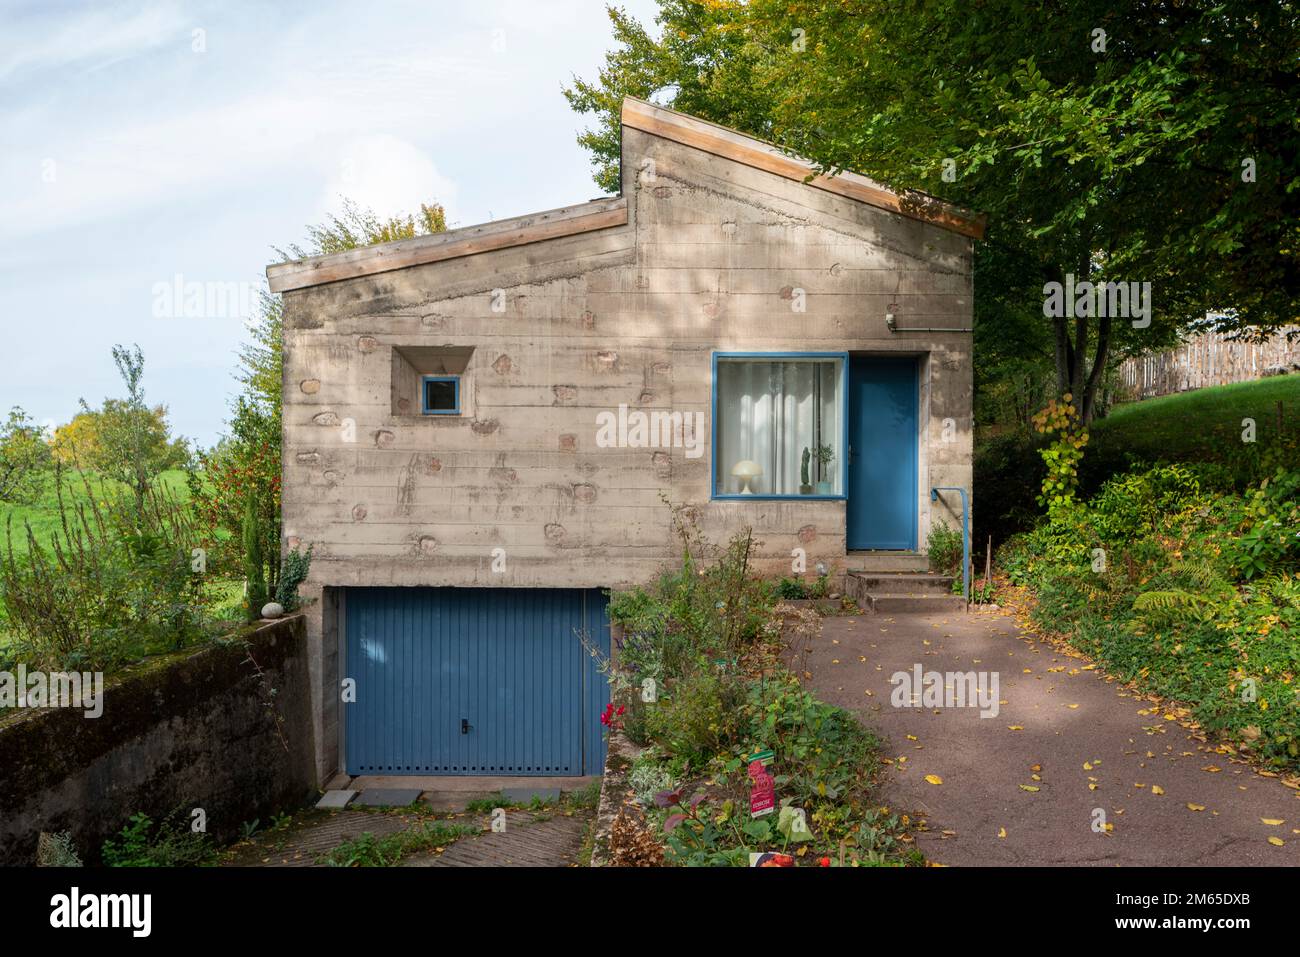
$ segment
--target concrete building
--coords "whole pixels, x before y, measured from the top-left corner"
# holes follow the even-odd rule
[[[598,721],[606,690],[574,632],[608,647],[602,590],[646,582],[679,554],[664,496],[718,544],[752,526],[763,571],[787,575],[801,560],[809,571],[915,571],[932,521],[960,522],[959,497],[931,488],[971,488],[972,246],[983,220],[920,194],[899,194],[855,174],[813,176],[812,166],[750,137],[631,98],[622,109],[622,195],[542,213],[267,268],[284,306],[283,520],[287,547],[313,545],[309,618],[317,696],[317,771],[374,774],[578,774],[598,772],[603,760]]]

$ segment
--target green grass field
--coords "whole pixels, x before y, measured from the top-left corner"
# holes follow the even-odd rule
[[[1284,427],[1291,431],[1300,430],[1300,373],[1248,382],[1209,388],[1120,405],[1092,427],[1092,446],[1105,452],[1124,451],[1150,459],[1225,461],[1242,448],[1243,418],[1255,419],[1257,443],[1269,443],[1277,434],[1277,403],[1283,403]]]
[[[1282,403],[1284,432],[1292,437],[1300,433],[1300,373],[1211,388],[1120,405],[1089,428],[1090,437],[1079,469],[1081,495],[1090,497],[1107,479],[1130,470],[1136,463],[1175,462],[1216,462],[1241,480],[1248,472],[1252,455],[1271,445],[1278,436],[1278,402]],[[977,441],[974,474],[975,540],[991,534],[997,543],[1036,524],[1042,512],[1035,501],[1044,472],[1039,437],[1030,442],[1018,436],[1004,435]],[[1255,445],[1248,445],[1242,440],[1244,418],[1255,420]]]
[[[14,505],[0,502],[0,547],[7,549],[5,530],[10,529],[14,553],[25,553],[28,547],[25,523],[30,525],[38,543],[47,545],[55,532],[61,529],[57,495],[51,478],[36,500],[30,504]],[[159,476],[158,485],[181,502],[187,501],[189,496],[185,472],[181,470],[169,470]],[[64,492],[66,504],[74,506],[88,501],[85,485],[75,473],[66,478]],[[89,482],[93,490],[99,487],[98,479],[92,477]]]
[[[33,503],[18,505],[0,503],[0,549],[8,550],[7,528],[16,555],[25,554],[29,548],[25,525],[30,525],[37,542],[44,546],[48,545],[61,526],[57,496],[52,479]],[[212,578],[204,589],[216,618],[238,617],[242,583]],[[169,470],[159,477],[158,485],[181,502],[187,502],[189,495],[185,471]],[[64,485],[65,503],[74,506],[88,502],[86,486],[75,473]],[[10,641],[6,634],[4,604],[0,599],[0,646]],[[98,481],[92,477],[89,484],[94,491],[100,488]]]

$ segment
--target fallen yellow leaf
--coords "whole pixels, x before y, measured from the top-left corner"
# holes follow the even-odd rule
[[[1030,792],[1036,792],[1040,791],[1040,787],[1021,784],[1019,786],[1022,790]]]
[[[1267,839],[1269,843],[1276,846],[1284,846],[1285,842],[1280,838],[1271,836]]]
[[[1272,826],[1276,826],[1280,825],[1284,823],[1284,819],[1273,819],[1261,818],[1262,823]]]
[[[1189,803],[1186,805],[1189,810],[1198,812],[1206,809],[1205,805],[1200,805],[1192,803]]]
[[[942,785],[943,782],[940,776],[932,774],[925,776],[925,780],[932,785]]]
[[[1000,828],[997,836],[1001,839],[1005,839],[1007,835],[1006,828]]]
[[[1156,785],[1152,785],[1151,790],[1152,795],[1163,795],[1165,792],[1160,786]]]

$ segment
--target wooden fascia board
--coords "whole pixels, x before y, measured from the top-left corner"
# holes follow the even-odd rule
[[[779,148],[728,129],[632,98],[624,98],[620,120],[623,125],[793,180],[911,218],[930,223],[976,239],[983,239],[987,218],[982,214],[973,214],[924,194],[898,194],[858,174],[846,171],[835,175],[816,175],[814,165],[783,152]]]
[[[626,224],[628,217],[626,198],[618,197],[421,237],[267,266],[266,270],[270,291],[277,293],[471,255]]]

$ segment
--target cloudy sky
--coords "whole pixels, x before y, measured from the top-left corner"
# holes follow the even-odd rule
[[[340,193],[385,214],[414,211],[422,200],[444,203],[450,226],[462,226],[583,201],[598,195],[586,155],[574,142],[586,119],[571,112],[560,91],[573,74],[592,78],[612,40],[602,0],[481,0],[134,3],[0,0],[0,275],[5,333],[0,375],[0,409],[20,404],[40,423],[63,423],[77,411],[78,397],[96,403],[121,391],[110,353],[114,343],[138,343],[145,352],[147,399],[168,404],[175,431],[209,445],[220,432],[234,386],[235,351],[247,332],[239,316],[155,316],[159,283],[260,283],[275,247],[303,240],[304,226],[339,208]],[[653,18],[653,0],[619,0],[645,22]]]

